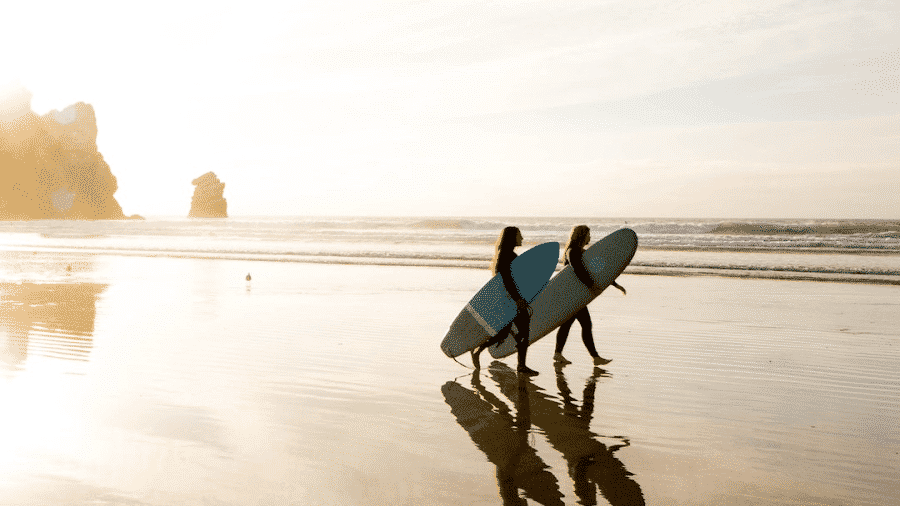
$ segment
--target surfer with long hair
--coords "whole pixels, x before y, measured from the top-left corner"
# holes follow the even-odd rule
[[[592,322],[586,305],[560,326],[557,334],[554,361],[563,364],[572,363],[563,357],[562,352],[572,325],[577,320],[581,326],[583,343],[593,359],[594,365],[607,365],[611,360],[600,357],[595,348],[592,331]],[[578,225],[573,228],[563,253],[564,266],[571,264],[578,279],[588,287],[592,293],[600,293],[600,288],[590,276],[583,262],[583,254],[585,246],[590,242],[590,228],[584,225]],[[625,289],[613,281],[612,285],[626,294]]]
[[[517,256],[513,249],[522,244],[522,234],[517,227],[510,226],[503,229],[495,244],[495,251],[491,266],[492,275],[500,274],[505,288],[517,305],[517,315],[511,323],[502,329],[493,337],[472,351],[472,361],[475,368],[480,369],[479,355],[482,351],[492,345],[503,341],[509,333],[514,324],[518,332],[513,336],[517,344],[518,372],[529,375],[535,375],[539,373],[527,367],[526,362],[526,355],[529,344],[529,332],[531,309],[528,303],[521,295],[516,286],[511,273],[511,263]]]

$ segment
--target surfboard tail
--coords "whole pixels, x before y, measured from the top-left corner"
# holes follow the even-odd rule
[[[490,332],[491,326],[484,322],[483,318],[476,318],[477,313],[468,305],[457,317],[441,344],[441,349],[448,357],[453,358],[462,354],[470,350],[486,341],[497,332]]]

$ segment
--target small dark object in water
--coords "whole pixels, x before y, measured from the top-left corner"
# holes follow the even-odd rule
[[[249,272],[246,277],[246,279],[248,282],[251,281],[251,276]]]

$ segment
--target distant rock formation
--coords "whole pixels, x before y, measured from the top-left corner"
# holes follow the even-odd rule
[[[114,197],[118,182],[96,147],[97,130],[95,114],[91,105],[79,102],[60,111],[54,110],[40,117],[31,110],[31,93],[20,87],[0,91],[0,220],[65,219],[125,219],[122,209]]]
[[[192,198],[191,208],[187,217],[198,218],[227,218],[227,203],[223,196],[225,184],[220,181],[212,171],[207,173],[193,180],[192,183],[196,187]]]

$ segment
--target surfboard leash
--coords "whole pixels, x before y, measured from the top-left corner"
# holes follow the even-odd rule
[[[452,357],[450,358],[458,364],[466,368],[473,369],[474,371],[474,367],[465,366],[465,365],[457,361],[456,357]]]

